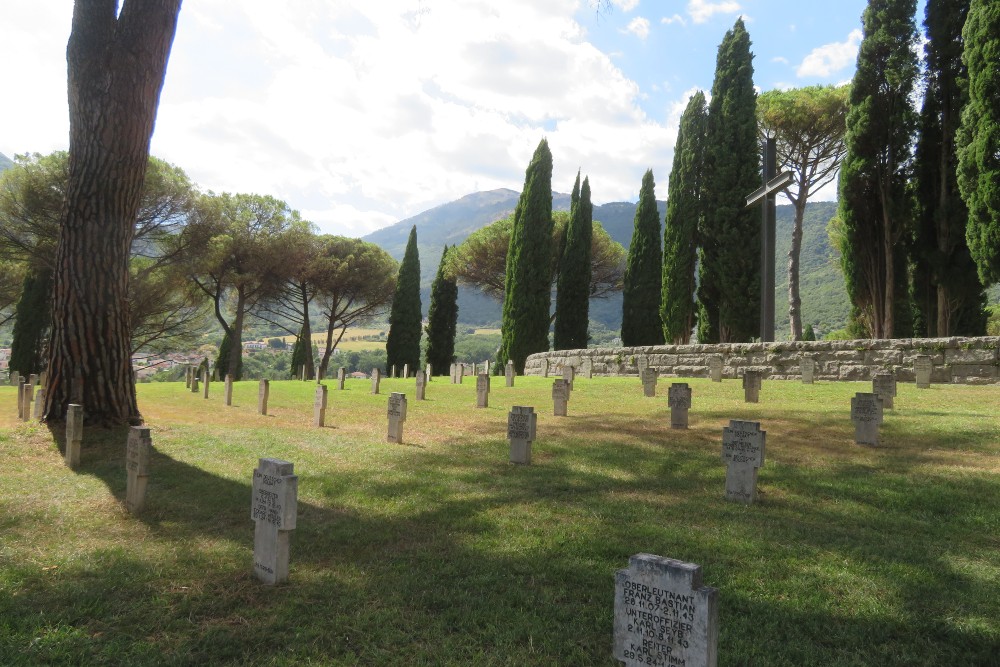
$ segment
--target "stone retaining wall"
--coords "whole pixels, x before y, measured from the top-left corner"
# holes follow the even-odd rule
[[[913,362],[918,355],[930,356],[933,366],[931,379],[933,383],[988,384],[998,381],[1000,337],[967,338],[948,338],[752,343],[740,344],[668,345],[662,346],[554,351],[529,355],[525,368],[525,375],[544,375],[546,362],[549,374],[558,374],[566,363],[576,367],[578,376],[590,362],[594,375],[621,376],[638,375],[642,364],[657,370],[661,377],[709,377],[708,358],[713,355],[723,356],[723,378],[739,378],[747,367],[762,370],[764,378],[801,380],[800,359],[807,354],[816,360],[814,380],[839,381],[870,380],[876,371],[893,370],[900,382],[914,381]]]

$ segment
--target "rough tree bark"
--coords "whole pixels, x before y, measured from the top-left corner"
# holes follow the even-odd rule
[[[119,14],[117,0],[76,0],[67,51],[70,130],[69,176],[55,263],[53,294],[53,329],[49,351],[44,418],[50,423],[64,420],[74,374],[82,378],[83,386],[75,392],[81,395],[88,424],[107,426],[140,423],[130,356],[130,335],[127,299],[129,253],[148,161],[149,145],[181,0],[126,0]]]

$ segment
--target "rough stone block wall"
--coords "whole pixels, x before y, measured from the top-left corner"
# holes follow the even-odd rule
[[[893,370],[899,382],[915,382],[913,363],[918,355],[930,356],[933,367],[931,379],[933,383],[986,384],[998,381],[1000,337],[950,338],[788,342],[699,345],[681,345],[553,351],[529,356],[525,368],[525,375],[542,375],[547,362],[549,375],[561,373],[562,366],[568,364],[576,367],[578,374],[588,358],[593,365],[593,375],[616,376],[638,376],[641,362],[656,370],[661,377],[709,377],[709,356],[722,356],[724,378],[739,378],[746,368],[760,369],[765,379],[801,380],[800,359],[807,354],[816,360],[814,379],[818,381],[869,381],[877,371]]]

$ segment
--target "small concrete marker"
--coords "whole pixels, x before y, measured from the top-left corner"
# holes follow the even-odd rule
[[[658,374],[656,370],[646,367],[641,372],[640,376],[643,387],[644,397],[655,397]]]
[[[726,480],[726,499],[751,505],[756,500],[758,469],[764,464],[766,432],[761,430],[759,422],[731,420],[729,426],[723,428],[722,460],[727,465]]]
[[[744,373],[742,381],[745,395],[745,402],[750,403],[759,403],[759,394],[762,382],[762,373],[758,370],[747,369]]]
[[[314,416],[313,425],[317,428],[321,428],[325,426],[325,417],[327,406],[328,390],[326,385],[321,384],[316,386],[314,401]]]
[[[378,368],[373,368],[371,376],[371,389],[370,393],[377,396],[380,392],[381,370]]]
[[[266,584],[273,585],[287,581],[289,574],[290,533],[296,526],[297,504],[297,476],[293,474],[294,463],[271,458],[260,458],[258,468],[253,471],[251,518],[255,523],[253,571],[256,578]]]
[[[515,370],[514,365],[512,360],[508,360],[505,366],[505,375],[506,387],[514,387]]]
[[[851,400],[851,418],[855,426],[855,443],[879,446],[879,426],[883,421],[883,400],[877,393],[864,393],[858,392]]]
[[[67,407],[66,420],[66,439],[65,462],[70,468],[75,469],[80,466],[83,429],[83,406],[76,404],[69,404]]]
[[[149,427],[133,426],[129,431],[126,448],[126,462],[127,482],[125,506],[128,512],[133,515],[139,514],[144,506],[148,482],[148,470],[151,451],[151,439]]]
[[[477,382],[476,386],[477,392],[477,408],[487,408],[489,403],[490,383],[490,376],[484,372],[477,375]]]
[[[671,429],[688,429],[688,412],[691,406],[692,396],[692,391],[688,384],[684,383],[672,383],[668,390],[668,405],[671,411]]]
[[[337,390],[344,390],[346,375],[346,367],[339,367],[337,374]]]
[[[259,383],[258,398],[258,414],[267,416],[269,392],[269,380],[265,379],[261,379]]]
[[[920,389],[925,389],[930,388],[933,365],[931,357],[927,355],[919,355],[915,357],[913,364],[916,386]]]
[[[425,394],[427,381],[429,377],[424,370],[417,370],[415,379],[416,393],[416,400],[421,401],[425,400]]]
[[[537,416],[534,412],[533,407],[513,406],[508,415],[507,437],[510,443],[510,463],[526,465],[531,465],[531,449],[532,443],[536,436],[537,422]]]
[[[887,409],[894,409],[894,398],[897,394],[897,385],[894,373],[890,372],[878,372],[873,379],[873,392],[879,395],[883,402],[883,407]]]
[[[722,382],[723,366],[723,358],[719,355],[713,355],[708,358],[709,374],[712,382]]]
[[[388,425],[387,442],[403,443],[403,426],[406,420],[407,406],[407,400],[405,394],[396,392],[392,392],[389,397],[387,414],[388,418]]]
[[[552,393],[552,397],[554,405],[554,416],[567,416],[568,410],[568,402],[570,394],[568,383],[563,379],[557,379],[553,381]]]
[[[224,382],[224,398],[226,406],[232,406],[233,379],[231,374],[226,374]]]
[[[815,358],[804,354],[800,359],[800,371],[803,384],[813,384],[816,364]]]

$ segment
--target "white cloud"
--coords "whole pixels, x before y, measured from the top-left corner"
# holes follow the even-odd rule
[[[863,34],[860,29],[855,29],[849,33],[846,41],[827,44],[815,49],[806,56],[796,70],[797,76],[801,78],[808,77],[828,77],[850,66],[855,62]]]
[[[707,22],[714,14],[729,14],[738,12],[741,8],[740,4],[734,0],[724,0],[717,2],[710,2],[707,0],[689,0],[687,10],[694,23],[698,24]]]
[[[782,56],[776,56],[771,59],[771,62],[779,63],[783,64],[788,65],[789,63],[788,59]]]
[[[640,40],[644,40],[648,37],[650,29],[650,22],[648,19],[641,17],[637,17],[631,20],[627,27],[621,32],[630,33],[636,35]]]
[[[619,8],[624,12],[629,12],[636,8],[639,4],[641,0],[611,0],[613,5]]]
[[[684,18],[678,14],[675,14],[669,17],[665,17],[661,18],[660,23],[667,25],[677,23],[686,26],[686,22]]]

